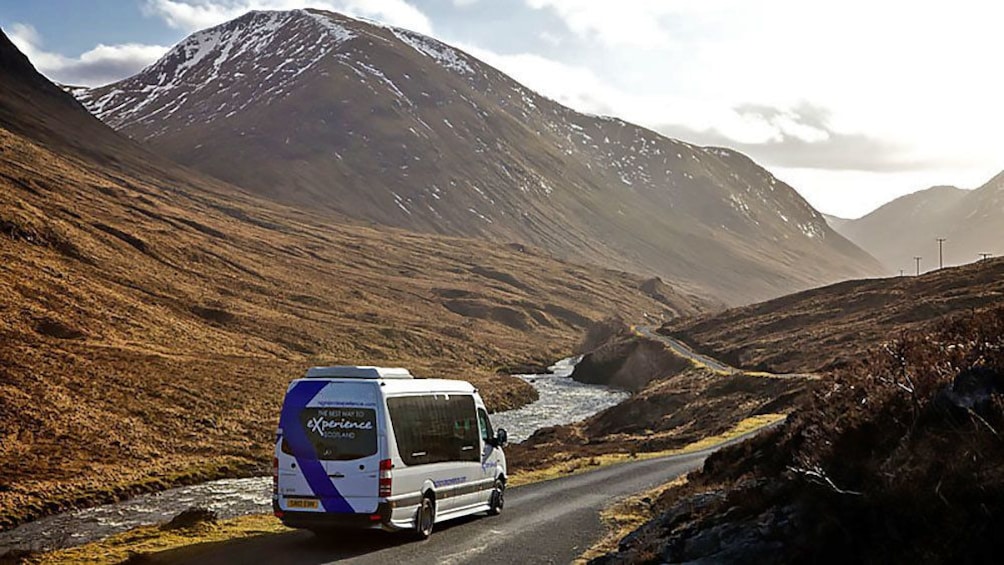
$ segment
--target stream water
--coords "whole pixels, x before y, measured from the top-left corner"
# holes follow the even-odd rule
[[[572,379],[571,375],[575,365],[580,360],[579,356],[559,361],[549,368],[550,374],[519,376],[535,386],[539,394],[539,400],[518,409],[498,413],[491,415],[491,422],[495,429],[504,428],[508,431],[509,442],[516,443],[524,441],[540,428],[577,422],[619,403],[628,397],[628,393],[602,386],[584,384]]]
[[[0,557],[12,549],[44,551],[80,545],[140,526],[166,522],[182,511],[194,506],[206,507],[216,512],[220,519],[249,514],[271,512],[271,476],[239,479],[225,479],[138,496],[125,501],[49,516],[0,533]],[[627,397],[627,393],[600,386],[581,384],[570,377],[578,358],[570,358],[558,362],[550,368],[553,373],[519,376],[537,388],[540,399],[519,409],[493,414],[491,418],[494,428],[506,428],[510,442],[521,442],[543,427],[575,422],[618,403]]]

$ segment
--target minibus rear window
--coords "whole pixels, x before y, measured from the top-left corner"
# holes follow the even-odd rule
[[[327,408],[304,408],[300,414],[300,421],[308,438],[313,446],[318,459],[323,460],[352,460],[370,456],[377,452],[377,430],[375,409],[365,408]]]

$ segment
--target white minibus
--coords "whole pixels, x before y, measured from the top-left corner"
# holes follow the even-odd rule
[[[485,405],[474,386],[464,381],[414,378],[406,369],[357,366],[311,367],[304,378],[294,380],[288,387],[282,407],[273,460],[273,510],[286,526],[324,532],[334,528],[373,528],[391,531],[410,530],[421,538],[429,537],[435,523],[480,512],[497,515],[503,509],[507,475],[503,448],[507,435],[504,429],[493,431]]]

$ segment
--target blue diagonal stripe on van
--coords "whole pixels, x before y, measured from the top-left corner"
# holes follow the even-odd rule
[[[306,381],[297,383],[287,394],[280,417],[280,426],[295,457],[297,464],[314,494],[318,497],[325,511],[336,513],[351,513],[355,511],[340,493],[330,479],[322,463],[316,456],[314,449],[298,419],[299,414],[328,383],[323,381]]]

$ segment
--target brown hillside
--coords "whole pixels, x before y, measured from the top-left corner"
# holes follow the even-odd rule
[[[873,348],[895,337],[900,333],[947,315],[1004,303],[1004,260],[993,260],[955,268],[948,268],[921,276],[846,282],[708,316],[678,319],[668,322],[658,331],[680,338],[700,351],[739,367],[777,372],[821,371],[843,366],[859,358],[866,349]]]
[[[996,307],[974,313],[963,313],[899,337],[887,349],[872,351],[864,360],[836,373],[830,386],[815,388],[806,405],[794,412],[783,426],[709,456],[701,472],[689,474],[687,484],[666,489],[646,508],[652,519],[621,540],[616,551],[591,563],[725,563],[758,564],[817,563],[996,563],[1004,546],[999,532],[1004,525],[1004,444],[999,433],[1004,425],[1004,308]]]
[[[828,227],[823,218],[790,187],[743,155],[728,149],[698,147],[613,118],[584,115],[544,98],[479,60],[427,36],[315,10],[253,12],[188,37],[157,62],[133,77],[96,89],[74,91],[92,112],[111,126],[175,160],[279,202],[411,230],[528,243],[560,256],[672,280],[731,304],[741,304],[852,277],[857,278],[882,272],[876,261]]]
[[[617,312],[658,314],[691,313],[700,301],[661,288],[658,301],[643,290],[643,278],[559,262],[528,248],[333,224],[253,198],[232,187],[181,170],[122,139],[35,73],[23,56],[0,33],[0,527],[62,508],[178,482],[234,474],[266,465],[280,399],[288,380],[317,363],[372,363],[411,366],[419,375],[464,378],[474,381],[494,409],[526,402],[534,393],[523,381],[494,374],[510,364],[548,361],[571,350],[586,324]]]

